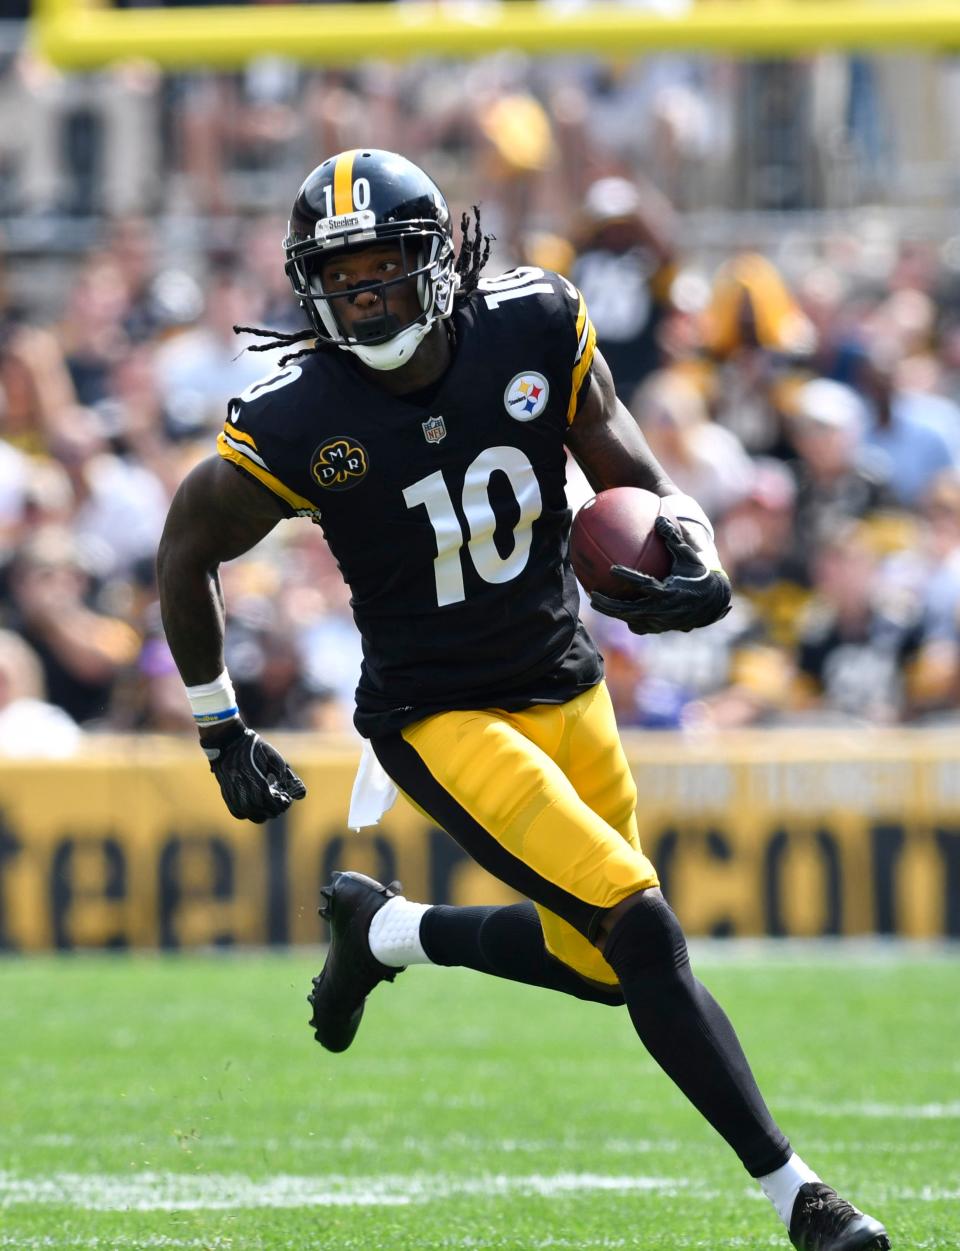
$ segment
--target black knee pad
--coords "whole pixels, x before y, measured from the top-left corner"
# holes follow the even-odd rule
[[[676,977],[682,970],[689,969],[689,960],[684,933],[676,916],[659,892],[644,891],[615,924],[606,941],[603,952],[606,959],[616,972],[621,984],[628,983],[638,974],[647,975],[654,974]]]

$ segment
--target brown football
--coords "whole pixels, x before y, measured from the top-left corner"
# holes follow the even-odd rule
[[[630,598],[635,589],[630,582],[611,573],[610,567],[616,563],[663,580],[669,573],[673,561],[664,542],[654,530],[654,524],[662,509],[662,498],[649,491],[633,487],[616,487],[601,492],[583,505],[574,517],[571,533],[570,550],[573,567],[578,580],[587,592],[597,591],[619,598]]]

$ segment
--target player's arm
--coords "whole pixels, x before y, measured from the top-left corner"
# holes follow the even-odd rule
[[[232,815],[260,822],[285,810],[293,800],[302,797],[306,789],[275,750],[244,725],[237,711],[223,653],[225,611],[218,566],[251,550],[287,514],[279,499],[216,455],[200,463],[183,481],[170,506],[158,552],[158,581],[163,624],[170,649],[187,688],[203,747]]]
[[[650,490],[669,501],[669,511],[680,520],[679,528],[663,515],[655,523],[673,558],[672,572],[663,582],[617,565],[616,571],[629,585],[630,598],[619,599],[594,592],[590,600],[596,611],[625,620],[636,633],[656,633],[671,629],[688,630],[711,623],[726,615],[730,608],[731,588],[716,551],[711,523],[695,500],[679,492],[653,454],[632,415],[617,397],[609,368],[598,350],[567,435],[567,443],[595,492],[618,486],[634,486]]]
[[[596,350],[593,356],[590,373],[580,395],[578,406],[567,433],[566,442],[595,492],[618,486],[637,486],[663,496],[677,493],[677,489],[655,457],[633,416],[617,396],[611,371],[600,351]]]

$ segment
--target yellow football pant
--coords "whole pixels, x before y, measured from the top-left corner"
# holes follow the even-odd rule
[[[404,794],[431,819],[448,831],[477,863],[536,904],[550,953],[589,980],[615,985],[617,978],[592,942],[603,912],[636,891],[659,885],[655,870],[641,850],[635,818],[636,788],[622,749],[608,692],[602,683],[563,705],[538,705],[515,713],[496,709],[440,712],[372,742],[378,758]]]

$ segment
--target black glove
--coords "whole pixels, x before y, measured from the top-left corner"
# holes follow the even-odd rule
[[[590,595],[590,603],[597,612],[624,620],[632,632],[639,634],[677,630],[686,632],[713,623],[730,612],[732,592],[729,580],[720,570],[709,570],[693,547],[686,541],[678,525],[662,514],[655,521],[656,533],[663,539],[673,559],[672,572],[662,581],[620,565],[613,565],[610,570],[638,589],[629,599],[618,599],[596,591]]]
[[[218,781],[226,806],[234,817],[261,823],[285,811],[294,800],[302,799],[307,794],[304,784],[272,746],[238,720],[227,733],[201,744],[210,764],[210,768]]]

